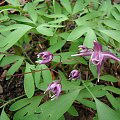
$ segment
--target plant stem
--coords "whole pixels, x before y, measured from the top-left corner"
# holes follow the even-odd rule
[[[0,108],[4,107],[8,104],[20,98],[25,96],[26,95],[23,95],[19,96],[11,100],[10,100],[1,106],[0,107]]]
[[[92,96],[95,100],[96,99],[94,95],[86,85],[82,79],[82,82],[84,86]]]

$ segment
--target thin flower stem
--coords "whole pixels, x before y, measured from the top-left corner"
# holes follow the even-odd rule
[[[59,75],[60,79],[59,79],[61,82],[62,78],[61,74],[53,69],[50,68],[51,71],[53,71]]]
[[[30,58],[24,50],[23,48],[22,50],[23,52],[27,58],[30,63],[34,65],[34,64]]]
[[[31,74],[37,72],[39,72],[45,70],[51,70],[52,69],[52,71],[54,67],[59,65],[63,63],[61,62],[61,63],[56,64],[56,65],[51,67],[51,68],[41,69],[43,70],[35,70],[31,72],[27,72],[13,75],[1,76],[0,75],[0,79],[3,78],[7,77],[11,77],[12,76],[13,77],[18,76],[22,76],[26,74]],[[73,60],[69,60],[63,61],[64,62],[68,62],[76,59],[71,59]],[[59,75],[60,75],[60,74],[59,73]]]

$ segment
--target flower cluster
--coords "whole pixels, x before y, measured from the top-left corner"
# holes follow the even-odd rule
[[[113,53],[104,51],[102,49],[102,45],[96,41],[94,41],[94,45],[93,50],[86,48],[88,47],[83,46],[79,46],[79,50],[80,48],[81,50],[79,54],[71,55],[74,56],[91,56],[90,59],[90,60],[93,64],[97,66],[98,77],[98,81],[99,83],[100,71],[102,66],[105,60],[108,58],[118,61],[120,61],[120,58],[117,58]]]
[[[73,56],[90,56],[90,62],[93,62],[91,63],[97,66],[98,77],[98,81],[99,83],[100,71],[102,66],[105,60],[108,58],[118,61],[120,61],[120,58],[117,58],[113,53],[104,51],[102,49],[102,45],[96,41],[94,41],[94,45],[93,49],[90,49],[85,46],[81,45],[82,46],[78,46],[80,51],[80,53],[72,55]],[[60,82],[60,80],[56,80],[58,81],[55,81],[49,84],[48,87],[44,93],[49,92],[49,94],[52,100],[56,98],[58,98],[58,97],[60,94],[62,90],[62,86]],[[37,55],[37,58],[40,58],[41,56],[42,60],[39,60],[35,62],[42,64],[45,64],[49,62],[53,59],[53,54],[47,51],[48,52],[42,52]],[[69,75],[69,80],[76,80],[80,78],[80,72],[77,70],[75,69],[71,71]]]

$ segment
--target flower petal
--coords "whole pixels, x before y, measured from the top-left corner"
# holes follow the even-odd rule
[[[98,52],[101,52],[102,50],[102,45],[96,41],[94,41],[94,49],[93,47],[94,51]]]
[[[100,65],[99,63],[97,66],[98,78],[98,83],[99,81],[100,76],[100,72],[102,65],[103,64]]]
[[[91,56],[92,55],[92,51],[86,51],[88,52],[83,52],[76,54],[70,56]]]
[[[96,65],[101,64],[104,58],[103,59],[103,55],[102,52],[96,52],[96,51],[92,53],[91,58],[91,62]]]
[[[119,61],[120,63],[120,58],[117,58],[113,53],[109,52],[102,52],[102,53],[104,57],[104,59],[110,58],[111,59],[116,60],[114,61]]]

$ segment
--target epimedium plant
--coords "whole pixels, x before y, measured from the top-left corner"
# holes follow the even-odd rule
[[[120,89],[110,85],[100,85],[94,82],[98,79],[104,81],[110,82],[113,84],[119,81],[114,77],[107,74],[100,75],[100,70],[103,64],[103,60],[107,58],[111,58],[114,60],[120,61],[119,57],[120,41],[119,35],[120,33],[120,6],[116,4],[112,5],[110,0],[77,0],[73,1],[67,0],[53,0],[49,1],[45,0],[32,0],[31,2],[27,2],[23,4],[17,0],[5,0],[9,4],[0,7],[0,34],[0,68],[10,64],[10,66],[6,74],[6,80],[10,80],[11,76],[17,76],[16,72],[21,69],[23,73],[18,75],[24,75],[24,89],[26,97],[24,95],[7,102],[2,105],[1,120],[9,120],[10,118],[14,120],[40,120],[38,119],[45,120],[47,119],[52,120],[65,120],[64,113],[67,112],[74,116],[78,116],[78,113],[72,104],[76,102],[94,110],[97,111],[96,116],[92,119],[97,120],[119,120],[120,107],[119,105],[120,101],[119,97],[115,97],[114,94],[120,95]],[[83,79],[82,70],[83,70],[80,65],[89,67],[93,75],[85,80]],[[110,107],[98,99],[106,96],[110,104]],[[9,110],[14,112],[13,117],[6,113],[6,106],[10,104]],[[43,91],[40,95],[34,95],[36,90]],[[70,66],[70,70],[67,71],[64,69],[65,65]],[[31,50],[32,53],[38,53],[31,56],[28,54]],[[33,47],[32,45],[36,38],[37,40],[36,44]],[[104,50],[109,52],[102,52],[102,45]],[[80,57],[83,56],[91,56],[89,61],[89,57]],[[52,100],[47,97],[47,93]],[[78,53],[78,46],[79,46],[80,50]],[[97,73],[96,70],[96,65],[97,67]]]

